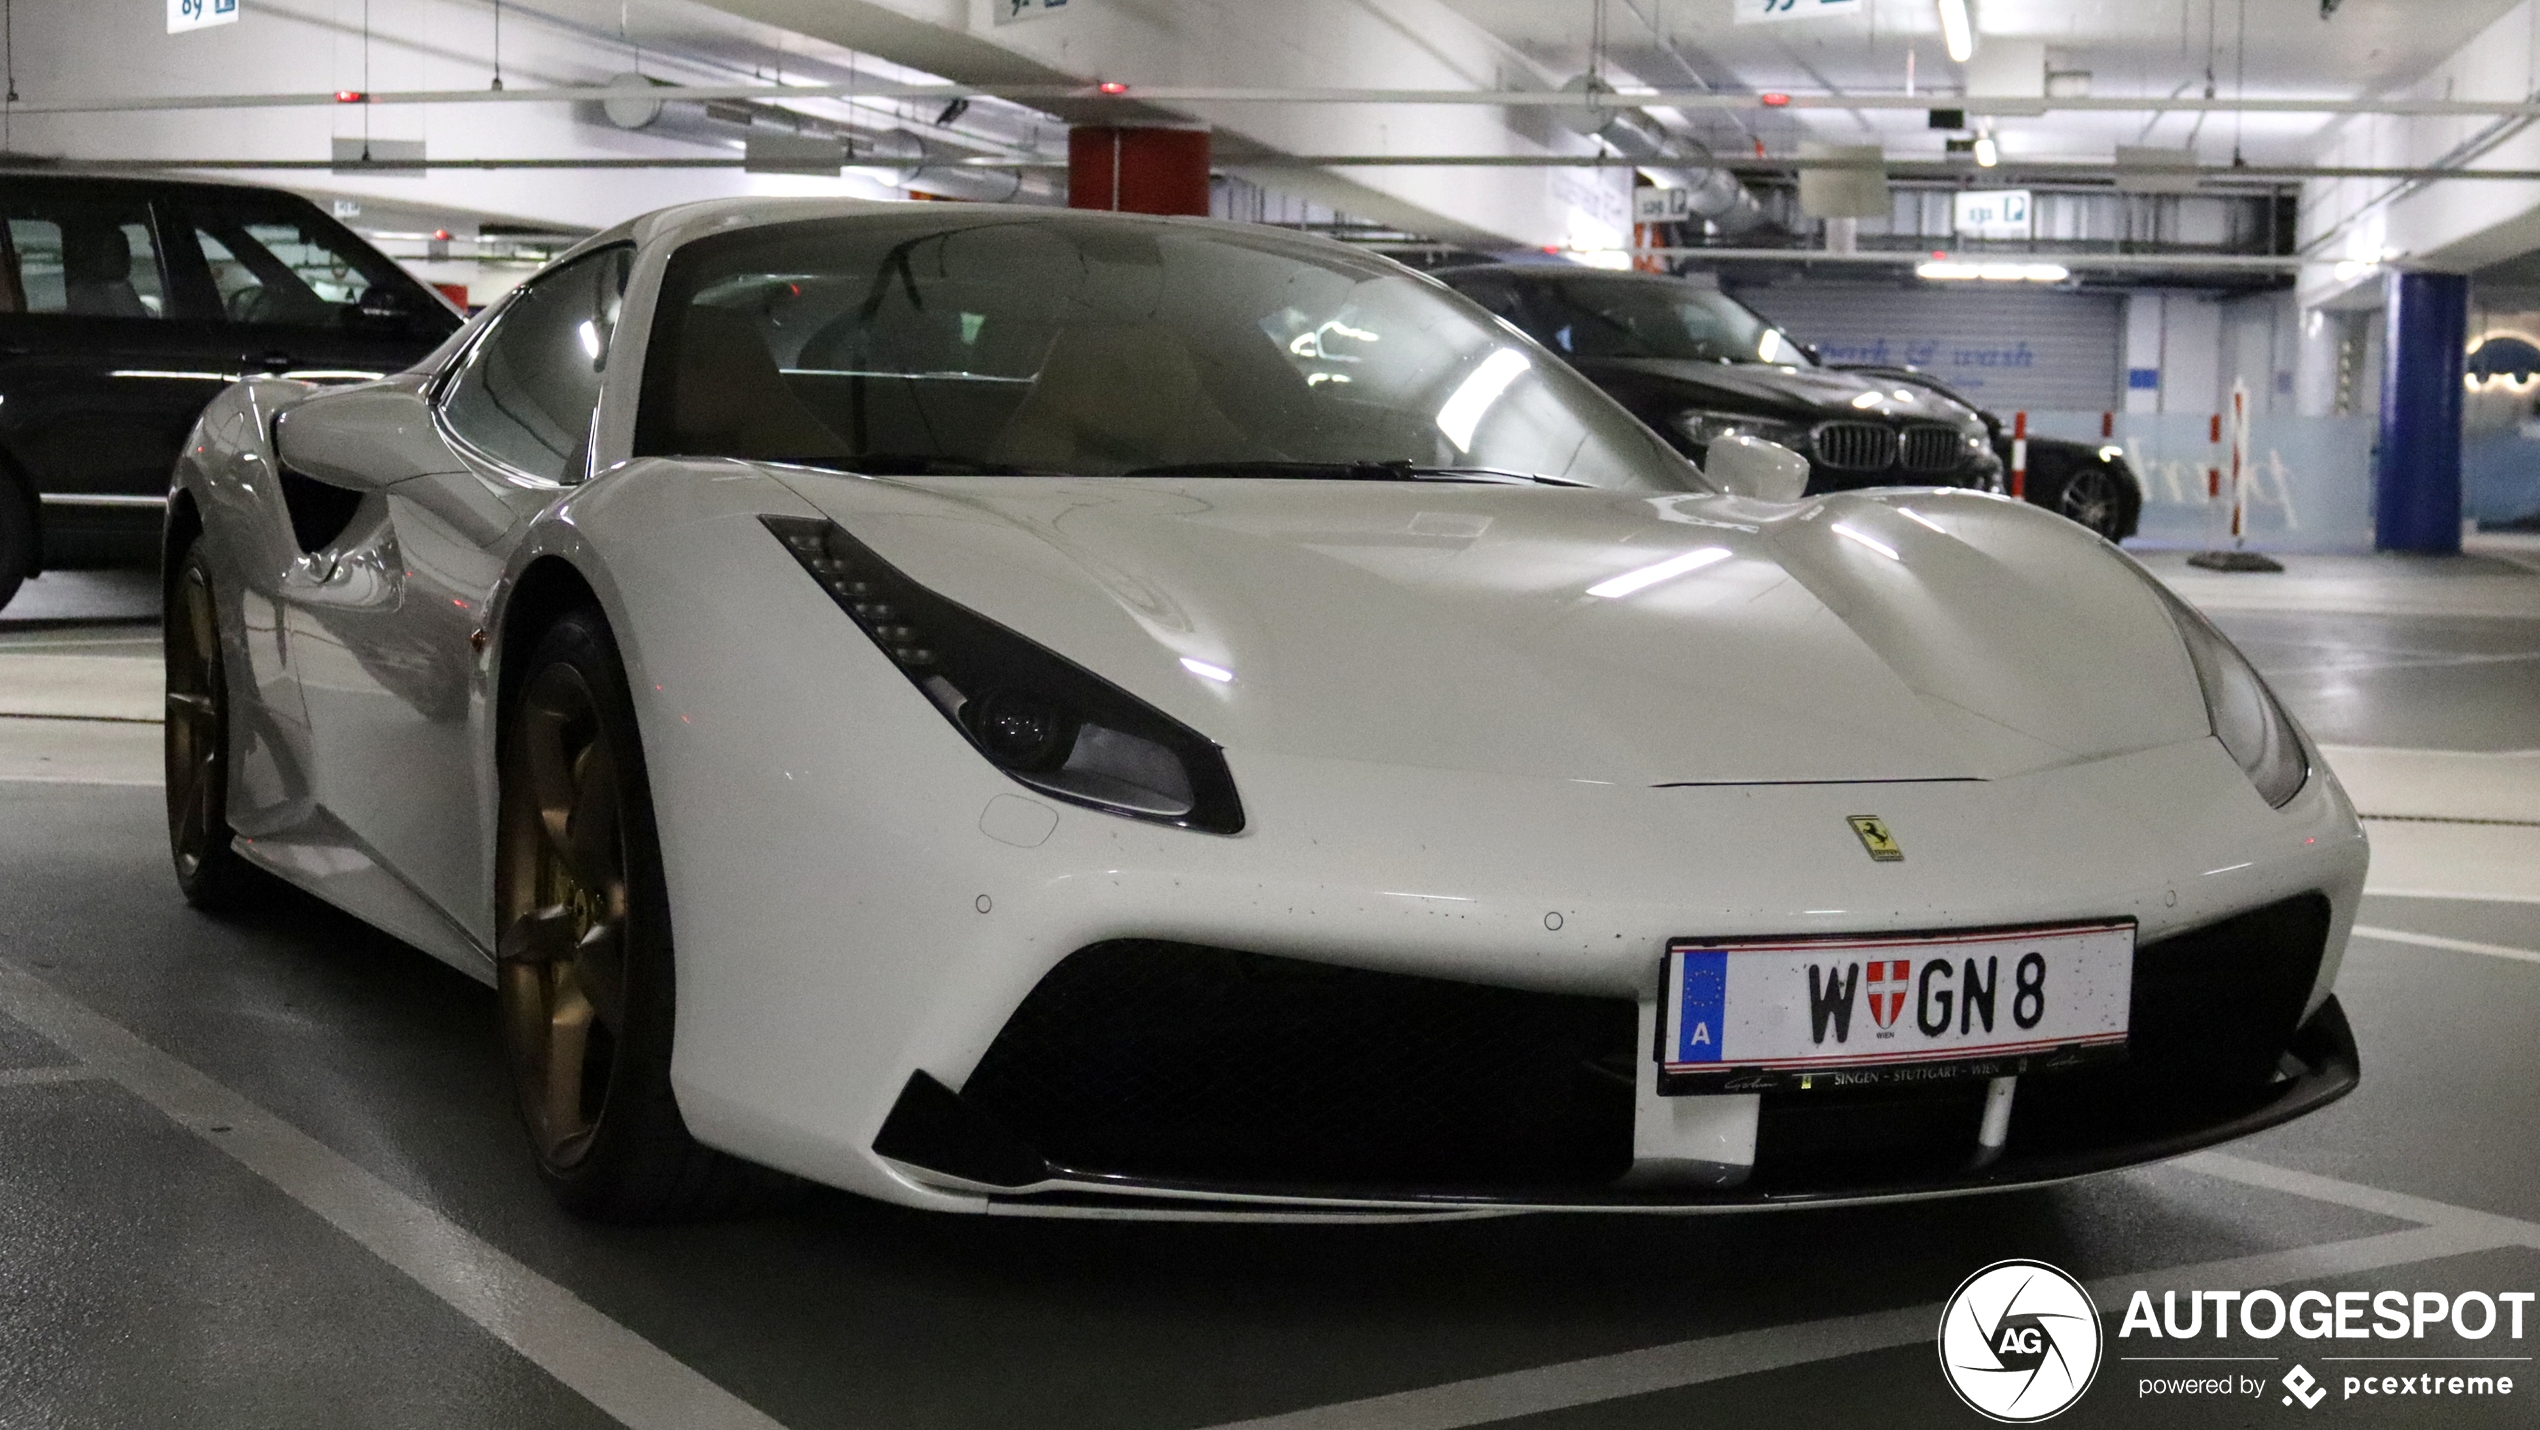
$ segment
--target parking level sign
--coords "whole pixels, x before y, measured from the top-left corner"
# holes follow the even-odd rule
[[[167,0],[167,31],[172,34],[235,22],[238,18],[241,0]]]
[[[1960,236],[1994,239],[2028,239],[2033,231],[2031,193],[2026,190],[1992,190],[1988,191],[1962,191],[1953,196],[1953,230]]]

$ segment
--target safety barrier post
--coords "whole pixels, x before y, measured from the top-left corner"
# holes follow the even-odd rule
[[[2025,499],[2025,480],[2027,468],[2027,413],[2023,410],[2014,414],[2014,430],[2011,455],[2010,493],[2016,499]]]

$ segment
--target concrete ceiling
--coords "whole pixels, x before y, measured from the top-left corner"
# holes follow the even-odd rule
[[[2210,70],[2219,96],[2378,97],[2412,84],[2511,8],[2514,0],[2349,0],[2323,21],[2317,0],[1975,0],[1979,39],[2043,42],[2050,69],[2088,71],[2093,97],[2201,95]],[[1651,83],[1703,82],[1740,91],[1780,89],[1902,93],[1912,51],[1920,90],[1957,91],[1964,76],[1942,51],[1935,0],[1866,0],[1860,16],[1764,24],[1732,24],[1732,0],[1600,0],[1606,7],[1608,65]],[[2006,152],[2107,157],[2116,144],[2195,145],[2218,162],[2239,142],[2253,162],[2295,162],[2309,158],[2334,120],[2317,115],[2214,117],[2068,114],[2002,124]],[[1586,69],[1596,0],[1446,0],[1452,6],[1548,68],[1567,74]],[[1739,131],[1770,142],[1805,131],[1835,139],[1877,139],[1902,156],[1940,149],[1940,136],[1925,134],[1918,114],[1769,116],[1769,126]]]

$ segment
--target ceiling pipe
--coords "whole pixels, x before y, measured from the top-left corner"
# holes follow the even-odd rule
[[[1213,167],[1224,170],[1360,167],[1526,167],[1649,168],[1648,160],[1615,156],[1222,155]],[[2492,180],[2540,183],[2540,169],[2489,170],[2387,167],[2287,166],[2208,166],[2185,172],[2222,183],[2257,184],[2315,179]],[[431,158],[372,166],[383,172],[413,173],[416,169],[706,169],[742,167],[744,159],[737,153],[724,156],[609,158],[523,157]],[[11,166],[106,172],[297,170],[359,170],[332,159],[153,158],[149,159],[47,158],[17,154],[4,156]],[[2018,177],[2073,181],[2112,178],[2117,171],[2109,164],[2035,164],[2006,160],[2000,168],[1981,174],[1988,183]],[[1064,171],[1066,160],[967,156],[924,159],[929,173],[950,169]],[[1889,160],[1885,167],[1891,179],[1943,182],[1980,177],[1970,164]],[[1747,162],[1713,172],[1752,174],[1781,173],[1809,166],[1810,160]],[[894,154],[847,161],[847,167],[892,167],[906,163],[911,156]],[[1857,163],[1836,162],[1830,167],[1859,168]]]
[[[1482,105],[1509,108],[1576,107],[1578,95],[1559,91],[1346,89],[1131,86],[1114,95],[1084,85],[864,84],[771,85],[573,86],[535,89],[155,95],[106,100],[26,101],[0,107],[14,116],[341,106],[605,102],[611,100],[690,102],[721,100],[908,99],[946,103],[960,98],[1131,105],[1189,103]],[[1713,91],[1633,88],[1607,92],[1616,108],[1667,107],[1688,110],[1927,110],[1937,105],[1972,115],[2032,118],[2056,113],[2153,113],[2380,115],[2408,117],[2500,117],[2540,119],[2540,102],[2522,100],[2133,97],[2036,97],[1814,93],[1726,94]]]

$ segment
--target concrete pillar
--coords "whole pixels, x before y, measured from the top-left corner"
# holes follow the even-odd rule
[[[2401,271],[2386,281],[2387,333],[2376,481],[2376,545],[2380,550],[2440,554],[2456,553],[2460,550],[2462,401],[2468,284],[2464,275]]]
[[[2125,410],[2129,413],[2153,414],[2161,411],[2165,294],[2139,289],[2127,296],[2125,314]]]
[[[1205,130],[1152,127],[1079,126],[1069,131],[1069,207],[1153,214],[1207,216],[1210,211],[1210,136]]]

